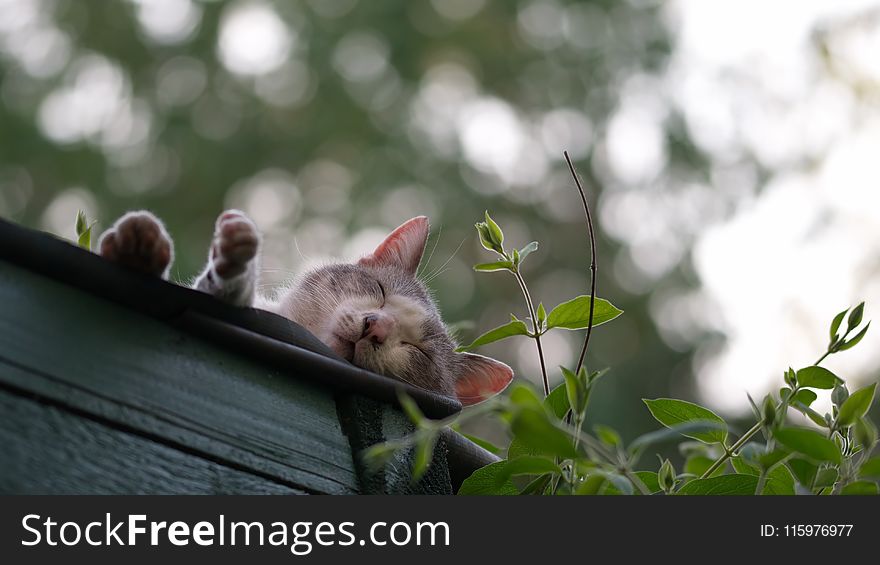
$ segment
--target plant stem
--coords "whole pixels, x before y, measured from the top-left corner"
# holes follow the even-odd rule
[[[580,444],[581,434],[584,420],[582,415],[575,415],[574,422],[575,428],[574,447],[576,451]]]
[[[763,423],[759,421],[742,436],[730,449],[726,449],[724,454],[715,461],[700,478],[702,479],[707,478],[742,447],[745,443],[760,431]],[[778,417],[782,417],[787,410],[789,402],[799,390],[798,387],[794,387],[782,401],[780,405]],[[830,346],[827,351],[813,364],[818,365],[829,355],[833,352]],[[831,429],[832,435],[834,430]]]
[[[731,448],[725,449],[725,453],[714,462],[700,477],[702,479],[708,478],[716,470],[730,458],[739,449],[761,430],[762,422],[758,422],[743,435]]]
[[[529,292],[526,284],[518,268],[512,271],[523,293],[532,322],[533,336],[536,343],[541,367],[543,388],[545,397],[549,395],[550,391],[549,381],[546,369],[544,354],[540,337],[541,333],[537,320],[537,315]]]
[[[818,365],[827,357],[832,354],[837,352],[837,347],[846,341],[846,339],[854,328],[849,328],[837,341],[829,345],[826,352],[813,364]]]
[[[612,453],[600,442],[588,434],[578,430],[576,434],[584,444],[585,447],[591,449],[606,459],[608,463],[616,467],[619,465],[619,459]],[[574,435],[574,432],[569,431],[570,434]]]
[[[767,474],[764,470],[759,476],[758,485],[757,483],[756,489],[754,495],[761,495],[763,490],[764,490],[767,478]]]
[[[596,246],[593,222],[591,213],[587,199],[581,182],[567,151],[564,151],[564,157],[567,163],[581,198],[588,229],[591,256],[590,271],[590,284],[591,288],[588,324],[585,338],[574,373],[578,375],[583,365],[591,336],[593,325],[594,308],[596,292],[596,274],[597,270],[596,253]]]
[[[636,488],[640,491],[642,495],[649,495],[652,493],[650,491],[641,479],[631,471],[628,469],[624,469],[623,472],[624,474]]]
[[[830,349],[824,353],[814,364],[814,365],[818,365],[828,356],[833,352]]]

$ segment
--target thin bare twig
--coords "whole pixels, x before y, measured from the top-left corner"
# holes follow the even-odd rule
[[[567,151],[564,151],[564,157],[567,163],[581,198],[588,229],[591,256],[590,271],[590,281],[591,291],[588,324],[585,338],[579,358],[574,373],[578,374],[583,366],[591,335],[593,326],[593,321],[596,292],[596,275],[597,271],[596,252],[596,247],[594,229],[590,208],[582,184],[569,155]]]

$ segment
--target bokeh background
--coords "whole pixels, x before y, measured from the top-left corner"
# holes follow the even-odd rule
[[[589,259],[579,201],[561,155],[570,150],[586,182],[599,227],[599,293],[627,311],[624,317],[596,331],[588,361],[590,368],[613,367],[594,398],[590,421],[617,427],[626,439],[655,426],[639,398],[673,396],[699,401],[732,418],[748,418],[747,391],[756,398],[779,385],[783,369],[808,365],[826,348],[828,323],[839,310],[866,299],[869,319],[880,302],[880,2],[848,0],[630,0],[208,1],[180,0],[0,0],[0,216],[72,238],[75,212],[82,208],[104,228],[127,209],[150,208],[165,220],[178,246],[173,278],[186,282],[202,265],[216,215],[227,206],[246,210],[265,232],[264,283],[268,289],[314,261],[366,253],[390,229],[418,213],[431,216],[436,247],[425,270],[448,323],[464,322],[463,340],[524,312],[514,280],[502,274],[475,274],[470,265],[486,260],[472,225],[489,208],[513,243],[542,242],[525,272],[536,297],[549,306],[587,291]],[[827,365],[856,386],[880,375],[880,327],[851,352],[830,358]],[[539,382],[533,343],[525,339],[489,346],[483,352],[510,362],[522,378]],[[559,332],[545,337],[550,365],[573,364],[582,335]]]

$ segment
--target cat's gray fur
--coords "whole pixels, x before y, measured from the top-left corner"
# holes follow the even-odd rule
[[[355,263],[333,263],[309,271],[292,281],[274,300],[258,294],[258,254],[261,238],[255,224],[241,212],[233,210],[222,213],[217,221],[207,264],[191,286],[235,305],[259,307],[284,316],[302,325],[343,357],[357,365],[439,393],[456,396],[466,405],[481,401],[503,389],[512,379],[512,371],[507,365],[483,356],[455,352],[456,344],[449,334],[436,305],[416,273],[428,235],[428,220],[423,217],[413,218],[393,231],[373,253]],[[148,211],[127,213],[102,235],[99,245],[100,254],[111,260],[167,279],[173,257],[173,243],[160,220]]]

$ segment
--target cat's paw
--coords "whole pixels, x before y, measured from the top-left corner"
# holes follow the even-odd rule
[[[242,212],[235,210],[228,210],[220,215],[217,220],[214,237],[211,248],[211,258],[214,272],[223,279],[233,278],[244,273],[257,254],[260,242],[260,236],[255,224]]]
[[[98,246],[100,255],[107,259],[144,273],[167,278],[173,256],[173,244],[161,222],[150,212],[140,211],[127,213],[102,235]]]

